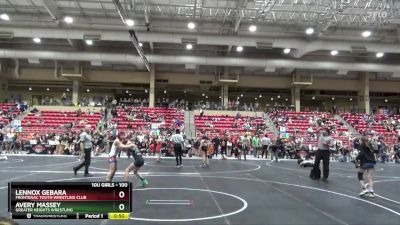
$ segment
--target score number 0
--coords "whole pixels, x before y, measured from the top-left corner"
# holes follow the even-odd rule
[[[125,197],[125,195],[124,191],[120,191],[119,194],[119,196],[121,199]],[[125,205],[121,203],[120,205],[119,203],[119,210],[123,211],[125,207]]]

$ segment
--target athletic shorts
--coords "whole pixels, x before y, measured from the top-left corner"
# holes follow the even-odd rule
[[[366,170],[367,169],[372,169],[376,166],[375,165],[374,163],[364,163],[361,167],[361,168]]]
[[[227,147],[225,146],[223,147],[221,147],[221,154],[226,153],[227,153]]]
[[[113,156],[109,157],[108,161],[110,164],[113,163],[117,163],[117,159],[116,156]]]
[[[135,167],[142,167],[144,164],[144,159],[143,158],[139,158],[135,160],[134,163]]]
[[[207,146],[202,146],[201,149],[203,152],[207,152],[208,148]]]

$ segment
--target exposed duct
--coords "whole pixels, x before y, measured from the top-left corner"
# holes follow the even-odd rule
[[[143,66],[141,61],[139,57],[134,55],[126,54],[99,53],[95,52],[91,53],[85,52],[68,52],[46,51],[40,51],[20,50],[4,49],[0,49],[0,58],[22,59],[33,58],[41,59],[46,60],[54,60],[77,61],[104,61],[118,63],[122,63],[133,64],[139,67]]]
[[[228,66],[236,67],[240,66],[247,67],[255,67],[264,68],[269,67],[293,69],[327,70],[331,70],[335,71],[339,69],[350,71],[380,72],[389,72],[400,71],[400,66],[398,65],[385,64],[369,63],[341,62],[323,61],[289,60],[291,59],[263,59],[245,58],[223,57],[210,57],[188,56],[153,55],[148,55],[147,57],[151,63],[160,64],[182,64],[191,63],[199,65]]]
[[[138,32],[137,34],[139,41],[144,42],[176,43],[178,44],[182,43],[182,39],[197,39],[197,44],[217,45],[228,46],[246,46],[257,47],[257,42],[262,43],[272,43],[272,48],[287,48],[298,49],[292,56],[299,58],[308,53],[319,50],[334,50],[351,52],[354,46],[358,46],[364,48],[369,52],[400,53],[400,46],[397,44],[389,44],[365,42],[361,41],[356,42],[352,41],[308,41],[300,39],[282,38],[255,37],[245,36],[230,36],[191,34],[144,32]],[[12,32],[14,37],[22,37],[31,38],[39,36],[42,38],[65,39],[78,39],[83,40],[85,35],[101,35],[101,40],[108,41],[130,41],[130,38],[126,31],[83,30],[71,29],[30,28],[8,27],[1,27],[0,32]]]
[[[154,55],[146,55],[150,63],[159,64],[179,64],[183,65],[188,64],[238,67],[249,67],[264,68],[268,67],[292,69],[328,70],[338,71],[337,70],[374,72],[400,73],[400,65],[383,64],[373,63],[343,62],[321,61],[292,60],[290,59],[262,59],[246,58],[224,57],[208,57],[192,56]],[[104,62],[125,63],[138,65],[138,67],[142,66],[142,62],[139,56],[128,54],[95,53],[83,52],[65,52],[45,51],[23,50],[16,50],[0,49],[0,58],[22,59],[31,58],[50,60],[83,61],[93,61],[98,60]]]

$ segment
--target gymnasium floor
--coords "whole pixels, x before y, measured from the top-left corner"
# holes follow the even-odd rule
[[[231,224],[332,224],[400,224],[400,197],[399,193],[400,183],[400,165],[390,164],[378,164],[375,189],[377,195],[376,199],[358,198],[359,188],[353,164],[331,163],[331,175],[328,182],[314,181],[308,178],[309,168],[299,168],[295,161],[284,161],[276,163],[263,160],[233,161],[212,160],[210,168],[204,169],[199,167],[199,160],[184,158],[183,168],[176,169],[174,159],[164,159],[161,164],[156,164],[153,159],[147,159],[142,171],[151,183],[146,189],[139,188],[138,179],[131,177],[135,187],[133,193],[133,211],[131,221],[91,220],[28,220],[19,220],[19,224],[102,224]],[[0,161],[0,216],[8,216],[7,207],[7,182],[12,181],[104,181],[107,163],[105,158],[93,157],[91,171],[95,176],[89,179],[82,176],[82,172],[74,178],[71,167],[78,162],[75,157],[51,156],[8,156],[8,161]],[[124,158],[119,161],[120,170],[115,180],[122,180],[122,170],[131,162]],[[170,204],[151,204],[160,200]]]

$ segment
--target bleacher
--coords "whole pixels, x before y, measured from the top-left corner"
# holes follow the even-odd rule
[[[2,121],[3,125],[8,125],[10,122],[6,115],[10,113],[14,116],[16,116],[20,115],[21,111],[18,109],[17,109],[15,104],[13,103],[0,103],[0,109],[3,111],[3,115],[0,116],[0,121],[1,123]],[[10,109],[12,109],[12,112],[10,112]]]
[[[82,116],[78,117],[76,112],[49,111],[41,111],[41,115],[38,113],[30,113],[23,119],[21,123],[23,128],[23,133],[20,135],[23,137],[28,134],[33,133],[40,135],[45,134],[49,134],[53,133],[58,134],[65,133],[66,131],[65,127],[71,123],[75,123],[77,125],[73,128],[67,131],[78,131],[83,128],[84,128],[85,124],[79,122],[85,120],[87,121],[86,125],[91,125],[92,129],[96,129],[98,124],[102,117],[101,113],[95,113],[92,115],[82,112]],[[38,121],[43,121],[43,123],[38,123]]]
[[[261,117],[256,117],[242,116],[237,120],[235,116],[221,115],[208,115],[200,117],[199,115],[195,115],[195,120],[196,132],[198,136],[206,134],[210,139],[216,136],[220,136],[226,133],[228,133],[234,137],[242,135],[246,132],[250,132],[253,135],[256,131],[256,125],[265,125],[265,120]],[[250,129],[245,129],[244,126],[249,118],[250,118],[249,122],[252,123]]]
[[[365,114],[357,114],[345,113],[341,114],[341,115],[343,119],[344,119],[360,133],[362,134],[369,130],[374,131],[376,135],[383,136],[385,140],[388,144],[394,144],[397,139],[397,135],[395,132],[391,132],[386,129],[381,123],[385,120],[392,119],[399,119],[400,117],[399,115],[395,115],[391,117],[383,115],[377,115],[373,118],[373,122],[371,124],[364,119]]]
[[[158,127],[170,129],[174,128],[174,121],[179,118],[183,124],[184,122],[184,114],[180,113],[177,109],[173,108],[167,108],[157,107],[153,108],[145,107],[128,107],[128,109],[126,112],[124,109],[120,108],[117,109],[117,117],[112,119],[112,123],[113,122],[117,123],[118,130],[123,131],[127,131],[129,123],[132,130],[139,129],[149,130],[151,129],[145,129],[151,127],[151,124],[161,124],[158,120],[159,117],[163,117],[165,122]],[[144,121],[143,118],[136,118],[130,121],[128,111],[132,111],[138,114],[139,113],[146,113],[150,117],[150,121]]]
[[[328,113],[316,112],[299,112],[285,111],[281,111],[276,118],[272,112],[270,115],[271,119],[279,124],[277,128],[279,131],[279,126],[286,127],[286,133],[289,133],[290,136],[294,136],[297,138],[304,138],[305,140],[302,144],[307,145],[312,144],[310,145],[317,146],[317,138],[310,138],[310,135],[308,133],[308,128],[311,126],[313,130],[314,134],[317,134],[319,129],[320,129],[315,122],[311,124],[309,122],[310,117],[316,116],[319,118],[324,118],[329,119],[332,123],[336,125],[336,132],[341,133],[349,132],[348,128],[341,123],[341,121],[336,118],[332,114]],[[343,135],[331,135],[334,139],[342,141],[344,146],[350,146],[351,144],[349,140],[349,136]],[[286,115],[288,118],[288,122],[278,121],[279,117]]]

